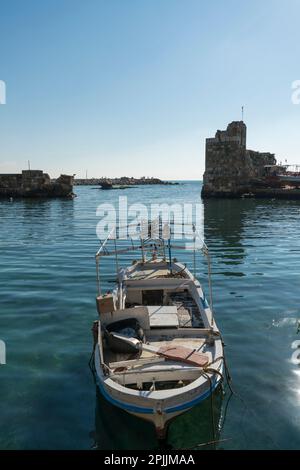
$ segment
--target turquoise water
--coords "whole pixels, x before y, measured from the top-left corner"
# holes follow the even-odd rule
[[[89,187],[76,187],[78,197],[72,201],[0,201],[0,339],[5,341],[7,349],[7,364],[0,367],[0,449],[152,449],[158,446],[151,426],[114,408],[98,395],[88,364],[92,347],[91,325],[96,318],[95,301],[96,286],[94,255],[99,243],[96,236],[96,207],[103,202],[116,202],[119,196],[128,196],[129,202],[200,202],[200,183],[194,182],[175,186],[146,186],[125,190],[103,191]],[[292,342],[300,338],[297,334],[297,321],[300,317],[299,295],[300,287],[300,202],[284,201],[226,200],[204,201],[203,214],[204,233],[212,255],[215,314],[226,344],[226,352],[234,389],[238,395],[215,396],[213,405],[218,439],[223,440],[215,447],[225,449],[294,449],[300,447],[300,368],[291,362]],[[171,423],[168,440],[173,448],[189,448],[212,439],[211,404],[208,400]],[[206,287],[206,269],[198,263],[199,276]],[[104,266],[109,281],[114,280],[113,267],[108,264]]]

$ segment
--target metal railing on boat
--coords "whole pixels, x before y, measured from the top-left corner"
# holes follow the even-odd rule
[[[119,283],[119,295],[122,296],[123,285],[120,279],[120,268],[119,257],[122,255],[137,252],[141,252],[141,262],[145,263],[152,258],[147,258],[147,253],[154,249],[161,248],[161,252],[165,261],[169,264],[170,270],[170,274],[172,274],[172,250],[193,251],[193,275],[196,280],[196,253],[202,253],[207,263],[208,273],[209,302],[211,313],[211,327],[214,323],[212,286],[211,277],[211,262],[208,248],[195,226],[195,224],[176,224],[173,222],[166,224],[170,227],[162,226],[161,221],[153,221],[144,225],[144,229],[136,238],[130,237],[123,239],[118,238],[119,231],[133,227],[137,227],[136,223],[123,226],[114,226],[105,239],[101,244],[95,256],[96,262],[96,271],[97,289],[98,295],[101,295],[100,268],[100,261],[102,257],[108,257],[112,256],[115,258],[116,276]],[[192,228],[188,234],[185,232],[186,237],[191,241],[185,244],[177,244],[174,238],[176,228],[187,229],[188,225]],[[104,362],[103,351],[99,351],[101,365],[109,371],[109,367]],[[152,228],[155,222],[156,230],[152,239]],[[123,244],[127,241],[127,246],[118,247],[118,245]],[[143,223],[142,221],[137,225],[143,229]],[[121,297],[118,302],[122,303]]]
[[[213,312],[213,301],[211,275],[211,263],[209,251],[207,246],[196,228],[195,224],[182,224],[171,222],[166,223],[163,227],[160,219],[149,223],[144,221],[139,222],[139,224],[115,225],[111,230],[104,241],[101,244],[95,256],[96,260],[96,274],[98,295],[101,295],[100,270],[100,261],[101,257],[105,257],[114,256],[115,260],[116,272],[117,280],[119,277],[119,256],[129,253],[140,251],[141,255],[141,260],[144,264],[147,261],[146,254],[147,249],[162,248],[164,256],[163,257],[168,263],[170,267],[170,271],[172,274],[172,250],[193,251],[193,275],[196,280],[196,253],[201,252],[207,261],[208,273],[209,301],[212,314]],[[127,230],[131,227],[141,227],[140,235],[137,234],[137,241],[130,237],[121,240],[118,236],[121,230]],[[191,232],[185,234],[186,238],[190,237],[192,241],[183,245],[177,244],[174,236],[179,234],[180,232],[176,232],[176,228],[181,228],[181,234],[183,233],[183,227],[186,232],[187,227],[191,228]],[[130,245],[118,248],[118,243],[125,241]],[[112,249],[108,246],[110,242],[112,245]]]

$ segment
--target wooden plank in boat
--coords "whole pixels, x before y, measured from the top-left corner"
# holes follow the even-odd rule
[[[138,365],[143,365],[151,363],[158,363],[165,362],[165,357],[151,356],[150,357],[144,358],[139,358],[131,360],[127,360],[109,363],[109,368],[113,369],[121,367],[128,367]]]
[[[192,318],[190,313],[189,310],[183,307],[179,307],[178,309],[178,313],[179,325],[181,328],[188,327],[192,327]]]
[[[186,338],[195,337],[206,337],[212,334],[212,330],[209,328],[193,328],[195,327],[189,328],[181,328],[181,327],[176,330],[176,337]],[[159,337],[174,336],[174,330],[171,329],[167,330],[167,329],[162,332],[158,331],[159,330],[152,329],[151,334],[152,337]],[[215,331],[215,339],[218,339],[219,335],[219,331]]]
[[[158,353],[171,360],[179,361],[196,366],[203,367],[208,364],[209,360],[207,355],[196,351],[196,350],[191,349],[183,346],[179,346],[164,346],[159,348]]]
[[[150,326],[152,328],[178,328],[179,324],[178,315],[176,306],[147,306],[148,312],[149,312]]]

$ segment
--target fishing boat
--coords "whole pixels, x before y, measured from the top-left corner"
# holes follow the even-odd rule
[[[293,185],[299,186],[300,184],[300,175],[299,173],[295,174],[291,173],[288,173],[284,174],[278,174],[278,177],[281,182],[286,183]]]
[[[280,165],[274,164],[276,165],[265,165],[265,175],[269,184],[270,182],[272,186],[280,186],[278,187],[287,186],[292,186],[296,187],[296,188],[300,186],[300,165],[284,165],[280,164]]]
[[[104,396],[110,403],[138,417],[153,422],[159,439],[164,439],[170,421],[212,395],[222,381],[224,365],[222,340],[213,315],[210,261],[209,253],[206,245],[200,238],[194,226],[192,226],[192,239],[188,246],[172,239],[172,229],[158,225],[158,230],[153,230],[151,222],[146,235],[142,233],[138,241],[131,241],[130,245],[118,247],[117,228],[113,229],[96,253],[96,265],[98,290],[96,301],[99,318],[94,324],[94,368],[97,385]],[[117,282],[114,291],[102,292],[101,265],[103,258],[113,256],[116,264]],[[207,261],[208,267],[209,303],[206,298],[201,285],[196,276],[196,253],[202,253]],[[176,251],[182,253],[186,250],[193,254],[193,272],[171,255]],[[139,256],[129,265],[121,267],[121,258],[127,262],[129,253],[138,252]]]
[[[113,185],[112,182],[108,181],[102,181],[100,185],[100,188],[104,190],[106,190],[113,189]]]

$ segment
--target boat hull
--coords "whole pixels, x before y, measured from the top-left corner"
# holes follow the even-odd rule
[[[218,374],[211,375],[211,380],[200,381],[198,386],[195,380],[195,385],[192,389],[184,390],[188,387],[183,387],[177,394],[168,398],[160,399],[152,398],[153,393],[149,392],[141,392],[136,396],[127,393],[128,389],[120,386],[109,386],[110,382],[102,372],[99,359],[99,355],[95,353],[95,358],[96,380],[98,388],[105,399],[115,406],[127,412],[151,423],[155,426],[157,437],[161,439],[165,437],[169,422],[189,410],[209,397],[217,389],[221,382],[221,378],[223,370],[223,363],[221,366]]]

